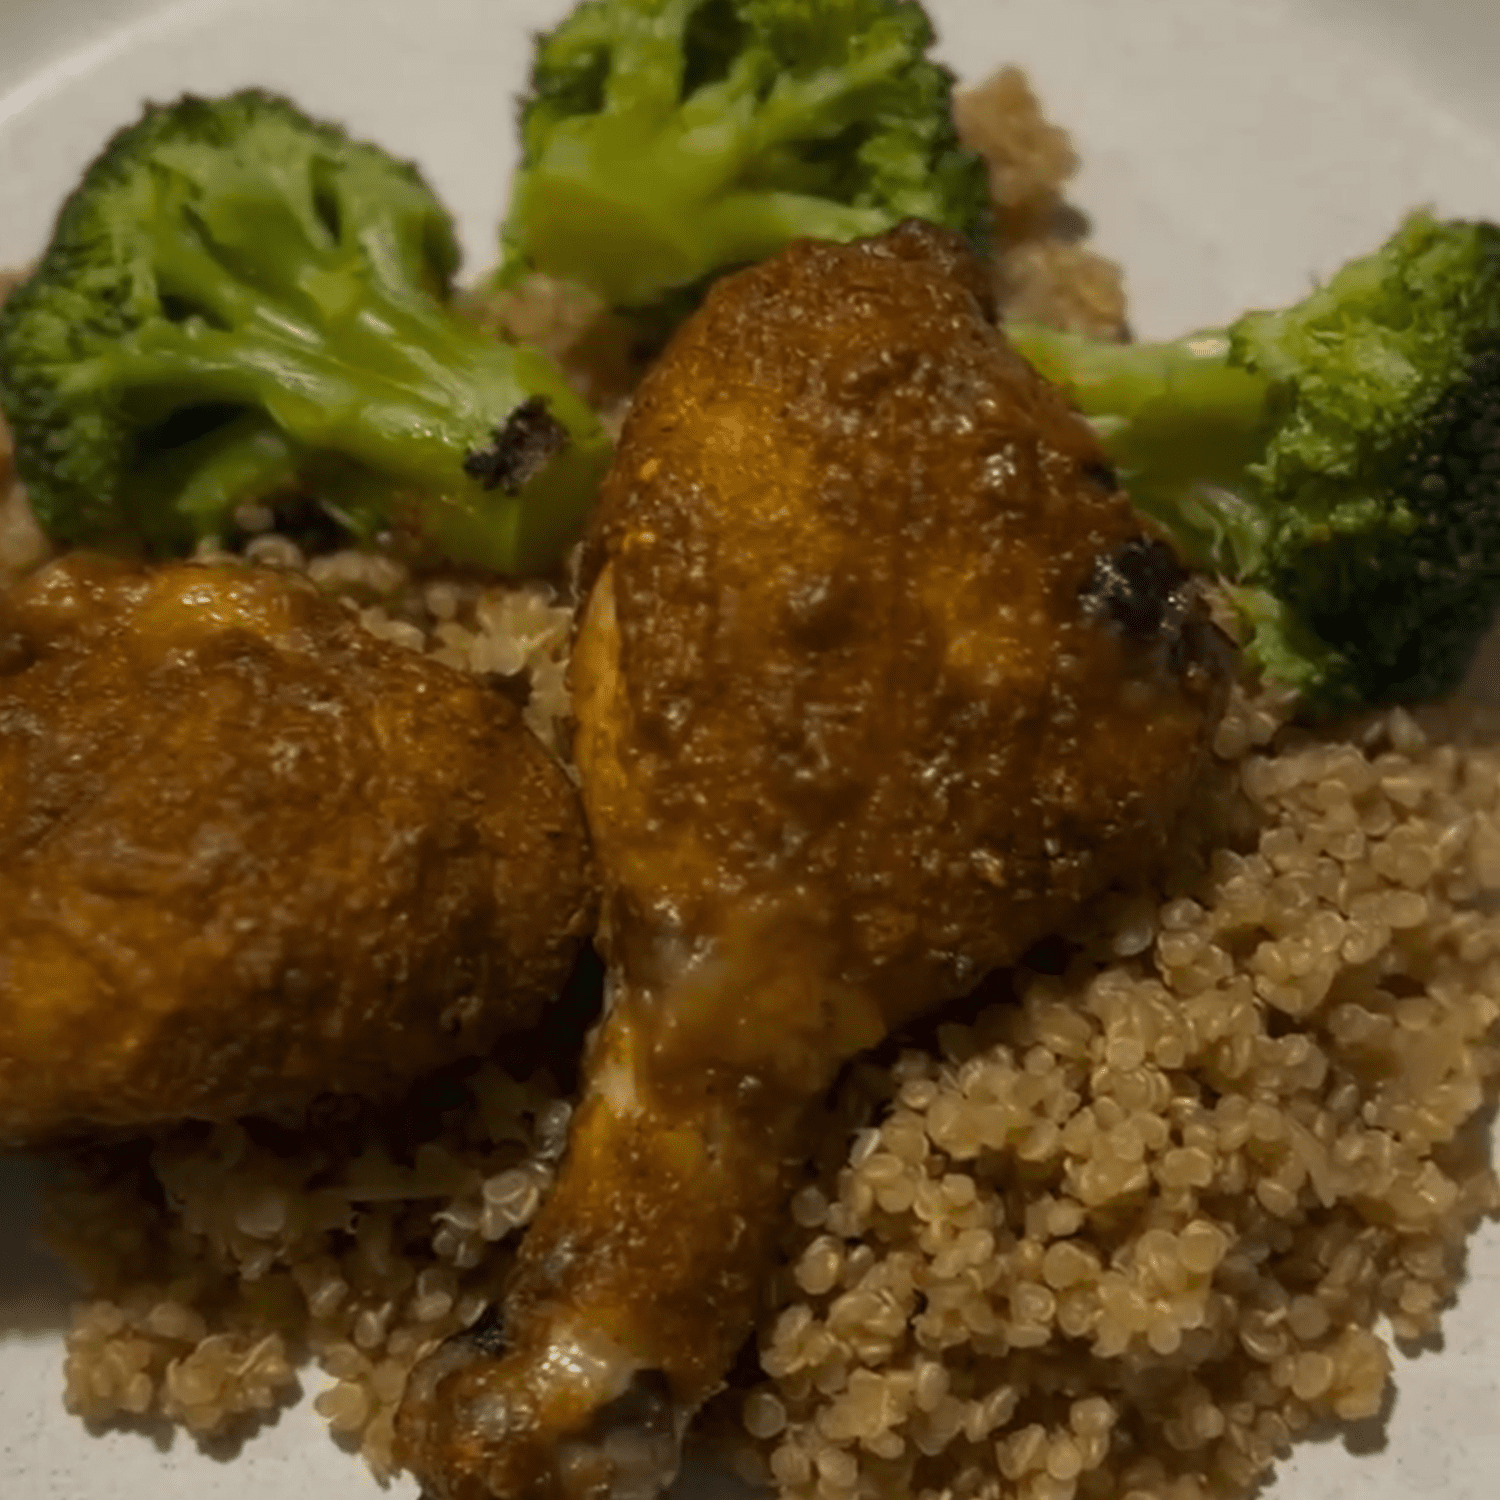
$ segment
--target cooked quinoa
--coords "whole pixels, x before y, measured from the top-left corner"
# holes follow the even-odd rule
[[[1040,323],[1103,339],[1122,339],[1127,333],[1126,299],[1120,267],[1080,242],[1088,227],[1086,219],[1065,200],[1066,186],[1080,166],[1068,133],[1047,119],[1023,71],[1007,66],[977,86],[955,96],[954,119],[962,143],[985,158],[989,168],[997,299],[1005,316]]]
[[[312,1357],[334,1380],[313,1402],[333,1433],[354,1441],[377,1477],[392,1474],[393,1416],[410,1368],[445,1337],[476,1321],[509,1266],[515,1231],[531,1220],[563,1149],[570,1110],[544,1073],[522,1082],[487,1062],[421,1088],[402,1108],[373,1111],[354,1106],[303,1131],[257,1123],[181,1127],[150,1141],[94,1150],[70,1160],[49,1202],[47,1233],[87,1289],[68,1334],[63,1398],[69,1411],[90,1421],[156,1413],[206,1438],[298,1399],[297,1365]]]
[[[1318,736],[1285,724],[1284,702],[1242,691],[1217,735],[1215,769],[1159,883],[1099,901],[1070,934],[905,1046],[856,1066],[831,1105],[815,1168],[792,1200],[756,1348],[710,1417],[736,1463],[791,1498],[1182,1500],[1249,1494],[1290,1441],[1316,1421],[1357,1421],[1381,1411],[1393,1367],[1381,1324],[1401,1342],[1429,1336],[1459,1277],[1466,1233],[1500,1201],[1480,1126],[1500,1067],[1500,714],[1457,704],[1381,714]],[[86,1289],[68,1337],[65,1402],[82,1418],[158,1414],[206,1438],[256,1421],[299,1396],[298,1367],[311,1358],[333,1379],[314,1405],[382,1478],[392,1471],[392,1418],[412,1364],[491,1303],[563,1150],[570,1105],[545,1072],[504,1055],[433,1080],[396,1111],[332,1101],[307,1122],[187,1126],[72,1157],[49,1210],[50,1233]],[[565,759],[571,594],[564,582],[501,584],[467,575],[418,574],[393,555],[330,545],[252,506],[235,517],[235,534],[200,548],[205,563],[292,568],[341,599],[369,630],[523,695],[531,727]],[[1112,338],[1127,332],[1119,269],[1087,249],[1063,192],[1078,163],[1067,136],[1045,119],[1023,75],[1008,68],[957,103],[960,131],[990,161],[1000,299],[1009,313]],[[552,347],[605,413],[617,417],[638,369],[619,326],[576,289],[535,278],[504,297],[470,296],[471,316]],[[0,585],[46,556],[0,437]]]

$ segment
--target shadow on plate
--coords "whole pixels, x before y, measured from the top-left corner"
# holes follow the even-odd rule
[[[1399,1394],[1399,1369],[1397,1378],[1387,1382],[1379,1410],[1372,1416],[1351,1422],[1329,1419],[1317,1421],[1296,1436],[1295,1444],[1340,1442],[1348,1454],[1358,1457],[1381,1453],[1388,1447],[1390,1422]],[[1257,1495],[1265,1493],[1265,1486],[1274,1484],[1274,1473],[1255,1491]]]
[[[56,1332],[67,1327],[70,1305],[77,1294],[65,1269],[35,1242],[43,1168],[26,1157],[0,1155],[0,1339]]]

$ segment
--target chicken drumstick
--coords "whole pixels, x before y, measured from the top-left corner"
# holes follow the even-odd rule
[[[807,242],[718,285],[642,386],[602,495],[573,670],[585,804],[605,885],[608,1011],[588,1055],[587,1084],[559,1183],[525,1241],[499,1324],[448,1344],[414,1373],[399,1426],[405,1457],[434,1500],[653,1495],[672,1474],[686,1417],[715,1389],[752,1322],[756,1288],[807,1108],[848,1058],[1056,930],[1085,897],[1151,855],[1183,801],[1222,704],[1231,656],[1169,552],[1144,536],[1087,427],[1004,342],[980,264],[948,233],[913,224],[852,247]]]
[[[296,1112],[324,1091],[393,1098],[436,1067],[490,1050],[499,1035],[533,1025],[566,976],[594,916],[594,889],[581,808],[571,784],[505,698],[469,676],[371,636],[305,581],[265,569],[140,564],[72,551],[0,596],[0,1147],[193,1118]]]

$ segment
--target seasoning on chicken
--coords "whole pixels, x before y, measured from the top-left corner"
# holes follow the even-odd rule
[[[577,794],[506,698],[471,678],[367,635],[333,601],[270,571],[176,565],[155,570],[73,553],[0,597],[0,1141],[31,1141],[89,1126],[135,1126],[176,1117],[215,1117],[294,1106],[325,1090],[383,1093],[534,1018],[560,985],[595,912],[590,866]]]
[[[950,233],[911,223],[853,247],[806,242],[719,285],[642,386],[605,487],[593,545],[594,581],[573,659],[584,797],[604,882],[610,1008],[588,1056],[587,1086],[557,1186],[526,1239],[497,1324],[446,1345],[413,1374],[399,1428],[405,1458],[434,1500],[653,1494],[672,1474],[686,1417],[717,1387],[751,1323],[760,1273],[807,1109],[846,1059],[1056,930],[1091,892],[1149,860],[1187,794],[1224,700],[1232,657],[1169,551],[1143,535],[1088,429],[997,332],[984,270]]]

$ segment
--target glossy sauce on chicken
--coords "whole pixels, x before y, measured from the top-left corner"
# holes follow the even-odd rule
[[[593,835],[619,888],[646,892],[689,933],[764,899],[837,936],[840,979],[879,990],[894,1021],[912,984],[958,991],[1029,944],[1115,871],[1137,867],[1168,825],[1223,695],[1225,644],[1186,599],[1187,579],[1175,565],[1121,579],[1116,563],[1148,547],[1090,432],[996,331],[984,269],[955,241],[916,225],[859,248],[809,243],[726,284],[673,346],[667,366],[644,384],[602,497],[593,561],[609,570],[609,602],[596,595],[594,614],[612,613],[624,699],[617,707],[630,739],[596,750],[589,652],[576,669],[583,737],[587,803]]]
[[[532,1023],[560,986],[593,921],[595,886],[575,790],[505,698],[468,676],[373,638],[313,588],[267,570],[170,565],[152,570],[76,552],[39,571],[0,600],[0,1141],[36,1140],[85,1128],[297,1108],[322,1091],[390,1094],[446,1061],[485,1050],[500,1032]]]
[[[955,236],[914,223],[856,246],[806,243],[718,285],[642,385],[603,490],[586,571],[591,588],[573,657],[579,769],[605,892],[602,938],[610,966],[610,1009],[589,1054],[587,1086],[558,1185],[524,1243],[500,1327],[441,1351],[413,1377],[401,1426],[408,1459],[433,1497],[650,1495],[670,1476],[684,1417],[715,1388],[749,1326],[769,1237],[807,1108],[848,1058],[1062,926],[1085,897],[1151,859],[1190,789],[1226,695],[1231,655],[1171,555],[1144,535],[1090,432],[997,330],[985,271]]]

